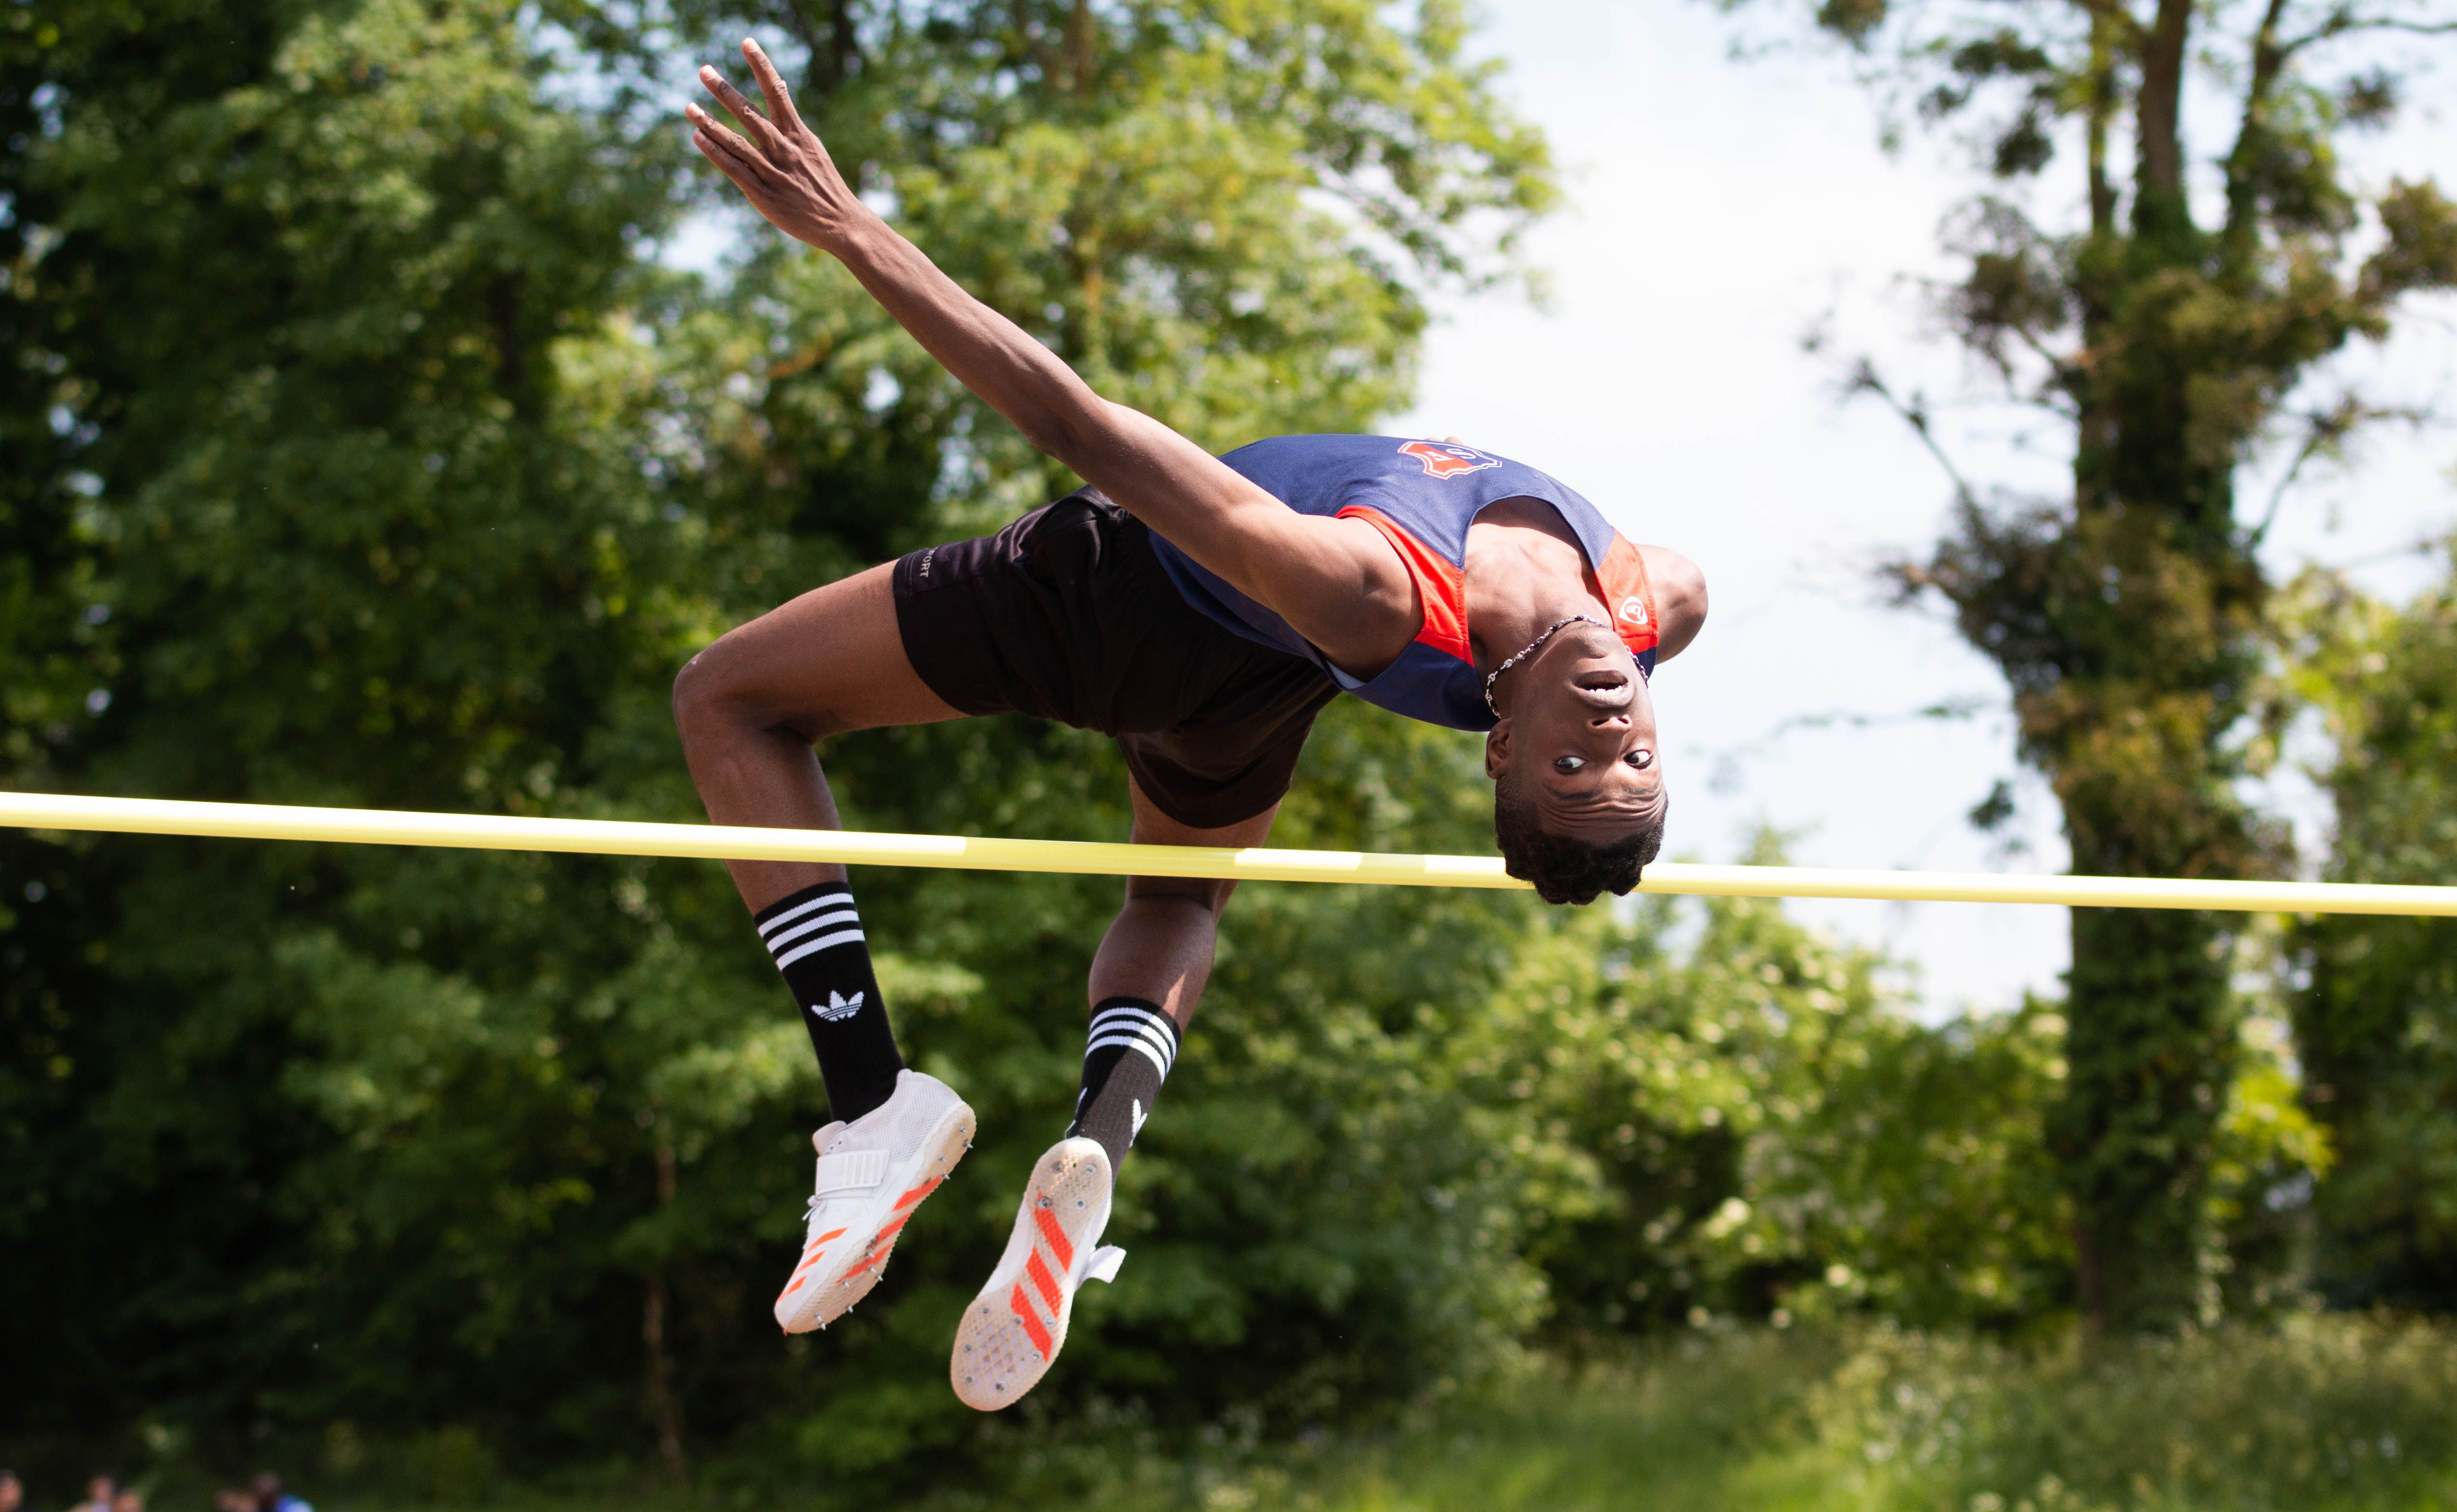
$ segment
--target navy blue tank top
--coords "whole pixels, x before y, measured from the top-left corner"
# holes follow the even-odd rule
[[[1228,466],[1301,514],[1367,520],[1389,539],[1409,570],[1424,611],[1420,631],[1399,658],[1376,677],[1360,681],[1334,666],[1279,614],[1245,595],[1154,532],[1155,553],[1187,601],[1206,616],[1246,637],[1302,656],[1321,666],[1344,690],[1401,715],[1463,730],[1487,731],[1497,722],[1484,701],[1470,648],[1463,570],[1469,527],[1483,507],[1504,499],[1529,497],[1553,505],[1583,549],[1593,585],[1644,674],[1652,674],[1658,637],[1656,608],[1640,555],[1583,496],[1535,468],[1463,445],[1378,436],[1320,434],[1270,438],[1235,450],[1222,459]]]

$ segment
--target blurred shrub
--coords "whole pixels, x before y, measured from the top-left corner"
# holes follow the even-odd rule
[[[1301,1444],[1216,1441],[1171,1458],[1146,1444],[1063,1448],[1019,1487],[1018,1504],[1355,1512],[1620,1512],[1630,1507],[1711,1508],[1721,1512],[2404,1512],[2451,1505],[2457,1483],[2457,1329],[2414,1322],[2320,1315],[2275,1327],[2233,1327],[2083,1357],[2068,1336],[2017,1346],[1867,1325],[1690,1330],[1577,1367],[1538,1361],[1486,1389],[1430,1408],[1379,1435],[1331,1435]]]
[[[1636,1331],[1722,1315],[1805,1318],[1871,1311],[1913,1323],[2013,1326],[2064,1304],[2071,1283],[2060,1201],[2040,1143],[2040,1112],[2058,1076],[2056,1021],[2035,1005],[2015,1015],[1917,1024],[1875,955],[1824,939],[1768,901],[1728,899],[1681,904],[1656,900],[1622,925],[1593,917],[1529,948],[1501,1005],[1463,1027],[1481,1046],[1462,1064],[1484,1087],[1530,1100],[1528,1139],[1558,1146],[1552,1169],[1592,1190],[1572,1203],[1535,1203],[1535,1253],[1551,1285],[1556,1336]],[[1768,839],[1751,860],[1782,859]]]
[[[1821,1387],[1814,1412],[1822,1437],[1857,1454],[1872,1484],[1889,1486],[1905,1504],[1984,1509],[2199,1506],[2253,1509],[2348,1505],[2431,1505],[2430,1489],[2457,1490],[2457,1332],[2420,1322],[2322,1315],[2292,1319],[2275,1328],[2231,1328],[2085,1351],[2072,1344],[2031,1353],[1976,1340],[1881,1330],[1861,1336],[1848,1362]]]

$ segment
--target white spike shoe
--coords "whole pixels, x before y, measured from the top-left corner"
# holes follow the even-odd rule
[[[1009,1244],[984,1288],[965,1311],[951,1355],[951,1380],[959,1399],[982,1412],[1004,1408],[1026,1394],[1049,1369],[1065,1341],[1075,1292],[1088,1279],[1112,1281],[1125,1252],[1099,1243],[1110,1214],[1113,1178],[1105,1150],[1094,1140],[1078,1137],[1059,1141],[1037,1161],[1022,1200]]]
[[[907,1068],[898,1073],[896,1092],[887,1103],[850,1124],[833,1123],[815,1132],[814,1145],[819,1154],[803,1251],[774,1308],[775,1319],[788,1335],[824,1328],[876,1287],[899,1233],[921,1201],[939,1185],[969,1148],[977,1126],[974,1112],[953,1090],[933,1077]]]

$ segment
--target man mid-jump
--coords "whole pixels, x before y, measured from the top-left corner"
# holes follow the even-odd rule
[[[1100,397],[1042,343],[958,286],[852,193],[755,43],[742,51],[767,99],[763,116],[712,68],[700,76],[743,131],[689,107],[694,143],[778,229],[834,257],[947,370],[1088,486],[987,537],[925,549],[810,591],[725,635],[693,659],[676,681],[675,711],[694,782],[713,823],[836,829],[840,820],[813,745],[841,733],[1018,711],[1114,735],[1126,760],[1135,842],[1238,847],[1264,843],[1315,714],[1343,691],[1416,720],[1484,732],[1499,845],[1509,869],[1556,904],[1628,891],[1659,848],[1667,801],[1646,677],[1695,636],[1706,613],[1703,577],[1678,552],[1623,541],[1590,502],[1542,472],[1462,445],[1349,434],[1270,438],[1217,459],[1151,418]],[[1089,968],[1089,1039],[1074,1122],[1035,1166],[1005,1253],[959,1325],[950,1369],[957,1395],[978,1409],[1005,1407],[1036,1384],[1062,1348],[1077,1288],[1113,1274],[1121,1253],[1102,1246],[1116,1168],[1152,1107],[1206,984],[1231,882],[1135,878]],[[969,1146],[975,1116],[952,1088],[901,1064],[842,866],[738,860],[729,866],[761,938],[803,1009],[836,1121],[816,1132],[818,1169],[803,1250],[774,1309],[788,1333],[825,1326],[875,1287],[901,1227]]]

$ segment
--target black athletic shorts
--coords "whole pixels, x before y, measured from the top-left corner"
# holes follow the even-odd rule
[[[1236,634],[1187,606],[1152,551],[1148,528],[1095,490],[1087,487],[1019,519],[996,534],[917,551],[897,561],[892,583],[902,644],[920,678],[947,703],[969,715],[1019,712],[1114,735],[1138,786],[1162,812],[1187,825],[1214,829],[1261,814],[1282,798],[1316,714],[1337,694],[1335,684],[1313,663]]]

